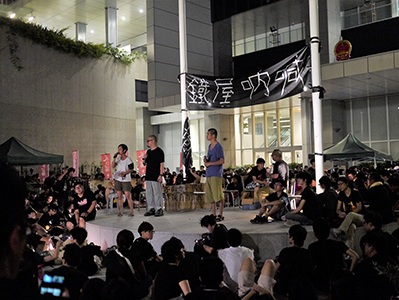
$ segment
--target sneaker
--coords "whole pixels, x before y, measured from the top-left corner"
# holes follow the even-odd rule
[[[163,214],[164,214],[162,209],[159,209],[155,212],[154,216],[156,217],[163,216]]]
[[[286,221],[286,216],[284,214],[282,217],[281,215],[281,220],[284,221]]]
[[[258,215],[257,214],[255,218],[250,220],[250,221],[252,224],[256,224],[261,222],[261,218],[263,218]]]
[[[121,217],[124,215],[122,213],[117,213],[119,214],[116,216]]]
[[[144,215],[145,216],[150,216],[155,215],[155,210],[156,209],[152,208],[151,209],[147,211]]]

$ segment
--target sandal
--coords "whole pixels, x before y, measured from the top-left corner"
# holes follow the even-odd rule
[[[256,224],[261,222],[261,217],[258,215],[257,214],[255,218],[250,220],[250,221],[252,224]]]
[[[216,218],[216,222],[219,222],[224,220],[224,217],[222,215],[218,215]]]

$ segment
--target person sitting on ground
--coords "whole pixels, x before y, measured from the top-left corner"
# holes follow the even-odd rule
[[[307,234],[306,229],[300,225],[292,225],[289,230],[288,235],[289,243],[293,246],[282,249],[277,259],[276,267],[278,271],[277,283],[275,287],[277,292],[284,295],[292,293],[291,289],[295,280],[302,278],[311,280],[313,275],[314,263],[309,251],[303,247]]]
[[[311,225],[316,218],[320,216],[320,207],[315,194],[311,188],[312,177],[309,173],[305,172],[300,172],[297,176],[297,182],[302,188],[301,197],[299,201],[296,205],[295,209],[289,212],[281,219],[287,219],[287,225],[293,224],[292,220],[304,225]]]
[[[85,191],[81,183],[77,183],[75,186],[75,192],[76,194],[73,201],[75,218],[76,218],[76,224],[84,229],[87,221],[95,220],[96,214],[96,206],[97,204],[93,193],[89,190]]]
[[[322,176],[319,180],[320,187],[324,190],[324,192],[317,195],[317,200],[319,201],[321,210],[321,216],[331,224],[332,224],[333,220],[335,220],[337,216],[336,214],[337,202],[338,195],[335,191],[335,190],[331,188],[331,180],[326,176]]]
[[[397,262],[398,262],[398,252],[397,250],[398,246],[398,242],[394,236],[382,230],[382,218],[380,214],[371,210],[364,215],[364,221],[363,228],[366,233],[366,235],[361,238],[360,241],[361,250],[364,252],[365,239],[367,234],[375,233],[380,235],[384,238],[385,246],[383,249],[383,253]]]
[[[186,274],[179,267],[179,262],[183,259],[185,254],[184,250],[184,246],[180,240],[174,237],[164,243],[161,248],[161,252],[163,259],[163,263],[154,281],[154,293],[155,299],[164,300],[185,296],[192,292]]]
[[[161,265],[162,257],[157,254],[150,242],[153,238],[155,231],[153,225],[145,221],[140,224],[138,228],[138,233],[141,235],[133,242],[132,249],[140,254],[147,272],[148,272],[154,279]]]
[[[210,255],[217,255],[217,250],[221,249],[228,248],[227,238],[226,233],[227,233],[227,229],[225,225],[217,223],[215,217],[211,215],[205,215],[200,221],[201,227],[206,228],[208,232],[202,235],[201,239],[196,241],[194,248],[194,252],[195,252],[202,258],[206,257]]]
[[[262,192],[270,189],[269,186],[269,180],[267,180],[267,178],[266,169],[264,168],[265,162],[266,161],[262,158],[258,158],[256,162],[256,166],[252,168],[244,182],[244,185],[246,189],[253,190],[254,200],[254,202],[260,202],[260,197]]]
[[[290,205],[289,201],[288,196],[284,191],[286,185],[286,181],[281,179],[276,179],[274,184],[274,188],[275,192],[271,194],[266,197],[258,214],[255,218],[250,221],[252,223],[267,223],[270,216],[274,220],[281,220],[281,217],[285,215],[290,209]]]
[[[312,257],[315,264],[315,269],[314,286],[323,291],[329,291],[329,280],[334,271],[338,269],[347,268],[344,259],[344,254],[347,254],[351,259],[351,264],[349,270],[352,272],[359,258],[358,254],[354,250],[349,248],[341,241],[337,241],[328,239],[330,232],[330,226],[326,219],[321,218],[314,221],[313,226],[314,235],[319,240],[309,245],[308,249]]]
[[[100,246],[92,245],[87,245],[86,241],[87,235],[87,230],[81,227],[75,227],[70,231],[71,237],[72,242],[76,243],[81,249],[81,261],[78,266],[77,269],[81,271],[89,276],[96,274],[99,269],[98,264],[100,264],[103,258],[103,253]]]
[[[59,211],[58,205],[54,204],[50,204],[47,212],[43,213],[38,222],[38,226],[39,225],[47,231],[49,235],[56,236],[60,235],[64,232],[64,228],[61,224],[61,219],[62,215]]]
[[[383,224],[387,224],[393,221],[393,216],[392,209],[388,192],[383,183],[380,174],[373,172],[368,177],[366,186],[367,192],[365,193],[365,197],[364,201],[367,206],[368,204],[367,210],[371,210],[380,213],[383,219]]]
[[[356,283],[362,300],[388,299],[392,299],[392,296],[397,296],[398,283],[397,279],[399,275],[399,268],[396,262],[387,256],[383,254],[383,249],[385,245],[384,238],[380,234],[370,233],[365,236],[364,243],[364,255],[366,258],[358,264],[354,271]]]
[[[107,208],[107,200],[105,194],[106,189],[103,185],[99,184],[98,186],[97,184],[97,189],[94,194],[95,198],[97,202],[97,203],[101,209]]]
[[[240,198],[242,197],[243,189],[242,179],[241,176],[237,175],[234,175],[231,179],[231,183],[228,184],[225,190],[226,191],[233,191],[233,197],[235,198],[233,199],[231,199],[231,193],[225,193],[225,203],[233,203],[234,199]]]
[[[106,282],[118,277],[124,279],[129,285],[131,289],[131,295],[136,299],[140,299],[148,295],[150,286],[152,285],[152,277],[147,274],[143,261],[139,253],[133,250],[132,247],[134,236],[130,230],[124,229],[117,234],[117,250],[109,252],[105,259],[104,264],[106,268]]]
[[[227,285],[232,291],[236,292],[238,288],[238,274],[240,270],[242,264],[246,258],[254,259],[254,252],[250,249],[241,245],[242,239],[242,233],[237,229],[233,228],[228,230],[226,235],[229,248],[221,249],[218,250],[218,256],[223,262],[225,266],[227,271],[223,275],[224,281]]]
[[[237,294],[232,291],[223,284],[223,276],[224,266],[222,260],[213,256],[211,256],[204,259],[200,262],[199,275],[201,286],[192,292],[192,300],[212,300],[217,299],[234,300],[238,300],[240,299]]]
[[[51,276],[55,276],[55,275],[64,277],[64,290],[62,293],[62,297],[76,299],[79,297],[82,288],[86,281],[88,281],[88,276],[84,273],[76,269],[81,260],[81,250],[77,244],[73,243],[65,246],[65,249],[62,261],[62,266],[47,273]]]

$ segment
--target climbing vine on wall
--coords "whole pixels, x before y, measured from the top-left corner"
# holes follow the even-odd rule
[[[128,53],[115,47],[109,46],[102,44],[85,43],[81,41],[76,41],[65,36],[64,32],[66,28],[59,30],[52,30],[37,24],[26,23],[23,20],[0,17],[0,27],[4,28],[7,35],[6,39],[7,45],[0,48],[1,51],[8,47],[11,62],[16,69],[20,70],[23,68],[21,60],[18,55],[19,51],[19,47],[17,39],[17,35],[30,40],[35,43],[47,46],[61,52],[74,54],[80,58],[89,57],[96,58],[100,58],[106,55],[112,56],[116,60],[128,65],[132,63],[137,59],[146,59],[146,53],[141,53],[137,52],[133,53]]]

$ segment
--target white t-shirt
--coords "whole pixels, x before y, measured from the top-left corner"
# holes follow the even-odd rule
[[[236,247],[231,247],[224,249],[218,251],[219,258],[223,261],[232,280],[237,282],[238,278],[238,274],[241,268],[241,266],[244,261],[247,257],[254,259],[254,255],[252,250],[246,247],[242,246]]]
[[[124,176],[125,177],[120,177],[118,174],[129,170],[128,165],[133,164],[132,158],[128,157],[124,160],[121,160],[120,156],[115,159],[115,162],[117,169],[115,173],[114,172],[115,176],[114,179],[121,182],[130,182],[131,180],[131,174],[129,173]]]

